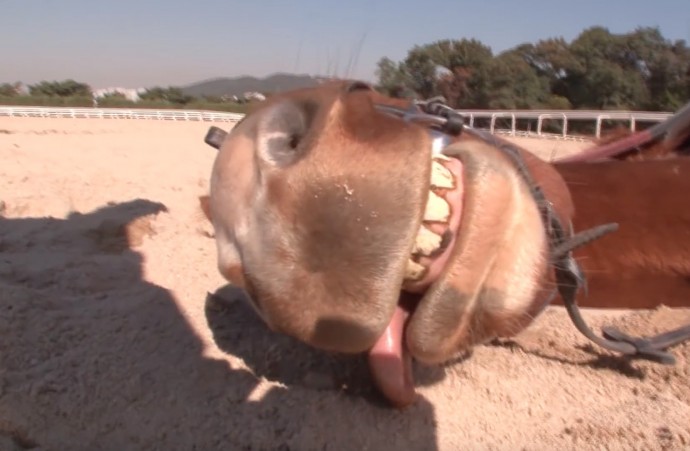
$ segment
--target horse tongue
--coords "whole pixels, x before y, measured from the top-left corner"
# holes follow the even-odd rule
[[[398,305],[392,318],[384,332],[369,352],[368,360],[371,373],[375,383],[384,396],[396,407],[403,408],[414,402],[416,396],[412,372],[412,358],[402,344],[404,326],[408,313]]]

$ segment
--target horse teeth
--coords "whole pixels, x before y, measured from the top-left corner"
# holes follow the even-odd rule
[[[416,281],[421,279],[425,274],[428,269],[416,262],[411,259],[408,259],[405,274],[405,281]]]
[[[451,171],[438,161],[432,159],[431,174],[431,188],[451,189],[454,188],[455,181]]]
[[[434,233],[422,225],[419,230],[412,253],[419,255],[430,256],[435,251],[441,247],[442,237]]]
[[[451,160],[443,155],[436,155],[432,159],[429,194],[423,218],[423,222],[439,222],[448,223],[451,213],[449,204],[443,197],[435,193],[432,189],[454,189],[456,184],[454,174],[441,162]],[[421,225],[416,237],[412,252],[412,255],[429,257],[442,246],[443,237],[433,232],[423,225]],[[409,282],[415,282],[420,280],[426,275],[428,268],[408,257],[405,273],[405,280]]]
[[[432,191],[430,191],[424,214],[424,221],[433,222],[448,222],[450,215],[450,207],[446,200]]]

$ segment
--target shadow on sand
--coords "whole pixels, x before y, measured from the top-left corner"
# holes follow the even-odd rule
[[[433,407],[423,399],[403,413],[382,407],[367,385],[368,375],[358,359],[338,359],[315,352],[284,337],[272,334],[238,303],[229,307],[206,304],[209,323],[222,350],[243,358],[251,370],[231,367],[226,361],[205,357],[201,340],[183,316],[173,295],[164,288],[145,281],[142,274],[143,256],[133,249],[144,235],[154,233],[155,215],[167,211],[163,205],[145,200],[108,205],[87,214],[74,214],[66,219],[42,218],[0,219],[0,441],[0,447],[85,450],[335,449],[396,449],[435,450],[438,445]],[[331,389],[343,382],[353,387],[342,391]],[[285,388],[265,382],[263,378],[284,382]]]
[[[220,349],[227,353],[240,357],[256,375],[289,387],[303,387],[311,390],[340,391],[347,397],[364,399],[374,407],[389,409],[387,402],[374,387],[365,355],[351,356],[332,354],[317,350],[282,334],[271,332],[250,307],[242,290],[231,285],[226,285],[206,297],[206,315],[214,340]],[[443,379],[445,375],[443,368],[414,366],[415,380],[418,386],[432,385]]]

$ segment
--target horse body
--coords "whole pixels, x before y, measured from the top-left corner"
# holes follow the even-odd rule
[[[638,161],[617,161],[564,163],[554,165],[566,182],[575,206],[573,221],[575,230],[586,229],[603,223],[614,222],[619,224],[618,231],[575,251],[575,255],[587,276],[589,288],[587,295],[581,293],[577,302],[582,306],[600,308],[653,308],[662,304],[673,307],[690,306],[690,158],[679,157]]]
[[[584,229],[606,222],[619,223],[618,231],[574,252],[587,275],[590,289],[586,296],[582,292],[578,298],[578,305],[596,308],[645,309],[665,305],[671,307],[690,307],[690,183],[690,103],[669,120],[645,131],[634,133],[616,133],[614,138],[608,137],[593,147],[554,165],[566,182],[576,208],[573,222],[575,229]],[[597,159],[606,154],[608,159]]]

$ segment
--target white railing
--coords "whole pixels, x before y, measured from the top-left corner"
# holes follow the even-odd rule
[[[503,135],[515,137],[534,138],[549,139],[559,141],[567,141],[588,142],[592,140],[592,136],[574,135],[567,135],[543,132],[539,134],[535,132],[529,131],[502,129],[495,128],[492,134]],[[482,130],[490,131],[487,128]]]
[[[227,122],[237,122],[243,118],[244,114],[213,111],[189,110],[180,110],[168,109],[164,110],[144,109],[104,108],[80,108],[58,107],[30,107],[0,106],[0,116],[21,117],[66,118],[88,118],[111,119],[138,119],[184,121]]]
[[[568,139],[568,124],[573,121],[596,121],[595,136],[600,137],[603,120],[626,121],[631,131],[635,131],[638,122],[662,122],[670,117],[674,113],[664,112],[605,111],[597,110],[456,110],[466,116],[468,126],[474,127],[477,119],[489,119],[488,130],[492,133],[509,134],[515,136],[527,133],[531,136],[552,138],[558,135],[542,133],[544,120],[557,120],[562,123],[560,135],[561,139]],[[0,106],[0,116],[19,117],[28,117],[136,119],[187,121],[226,122],[236,123],[243,118],[244,114],[213,111],[168,109],[164,110],[143,109],[106,108],[33,107]],[[517,120],[537,120],[536,131],[517,130]],[[497,119],[510,119],[510,128],[497,128]]]
[[[603,120],[611,120],[628,122],[631,131],[635,131],[638,122],[663,122],[673,115],[673,113],[665,112],[612,111],[597,110],[456,110],[464,115],[469,126],[474,127],[476,119],[490,119],[488,128],[492,134],[496,129],[496,120],[501,119],[510,119],[510,132],[514,135],[519,132],[516,125],[517,120],[537,120],[536,135],[541,137],[544,120],[557,120],[562,123],[561,130],[563,139],[567,136],[569,122],[576,121],[595,121],[595,137],[600,138]]]

